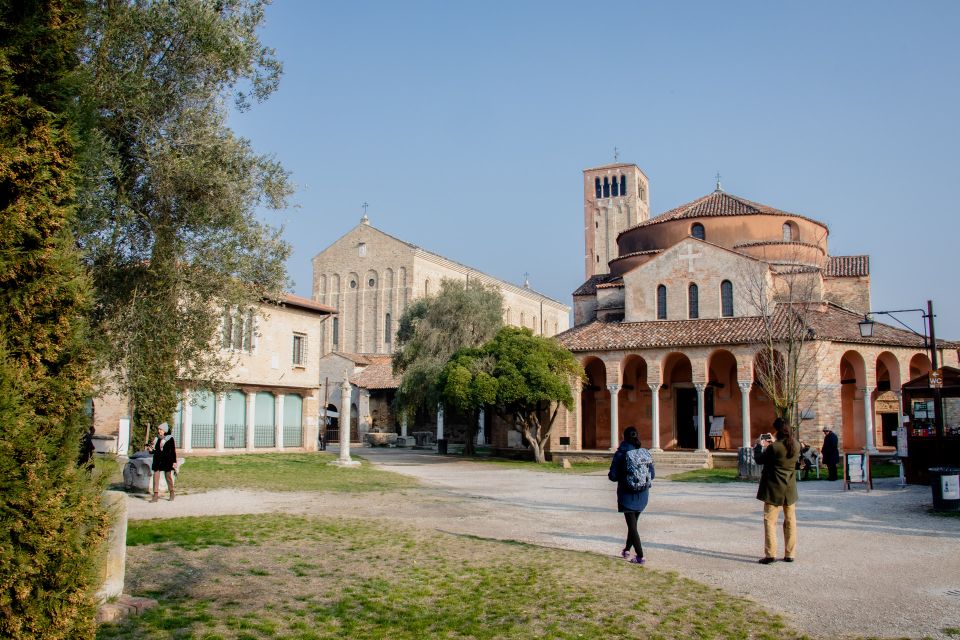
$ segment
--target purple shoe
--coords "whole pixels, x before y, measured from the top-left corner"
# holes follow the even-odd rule
[[[646,561],[645,562],[645,558],[636,556],[628,561],[630,562],[630,563],[643,565]]]
[[[624,559],[628,559],[630,555],[630,552],[627,550],[623,550],[621,553],[621,557]]]

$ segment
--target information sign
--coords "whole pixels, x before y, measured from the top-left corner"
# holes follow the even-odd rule
[[[846,453],[844,456],[844,490],[848,490],[851,484],[862,484],[866,485],[868,491],[872,489],[872,480],[870,468],[869,454],[863,453]]]

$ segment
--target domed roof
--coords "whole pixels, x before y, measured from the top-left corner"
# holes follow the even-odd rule
[[[755,215],[776,215],[804,219],[820,224],[824,224],[804,216],[784,211],[729,194],[719,189],[696,200],[682,205],[636,225],[632,229],[669,221],[682,219],[709,217]]]

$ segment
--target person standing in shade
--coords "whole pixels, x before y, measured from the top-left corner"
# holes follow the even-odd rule
[[[624,514],[627,527],[627,535],[625,545],[620,556],[636,564],[646,564],[637,526],[639,516],[647,506],[649,490],[655,475],[652,457],[649,451],[641,446],[641,442],[636,428],[631,426],[625,429],[624,438],[614,455],[608,474],[610,480],[618,483],[617,490],[618,511]],[[630,559],[631,548],[636,554]]]
[[[829,426],[825,426],[821,429],[824,434],[824,440],[821,449],[821,453],[822,459],[828,470],[828,480],[833,481],[838,479],[837,469],[840,459],[838,444],[838,436],[831,430]]]
[[[173,502],[175,495],[173,473],[177,467],[177,459],[174,439],[171,435],[167,435],[168,429],[168,424],[164,422],[157,427],[158,436],[152,443],[147,444],[147,450],[153,453],[153,460],[151,468],[153,472],[153,496],[150,502],[157,502],[159,498],[159,481],[160,473],[164,472],[169,494],[169,500]]]
[[[795,507],[798,497],[796,482],[796,463],[799,452],[799,447],[786,424],[781,418],[777,418],[773,423],[774,434],[763,434],[754,448],[754,458],[757,464],[763,465],[756,498],[764,502],[764,557],[759,560],[762,565],[776,562],[777,548],[776,524],[781,510],[784,514],[783,530],[784,538],[784,562],[793,562],[795,558],[796,544],[796,522]]]

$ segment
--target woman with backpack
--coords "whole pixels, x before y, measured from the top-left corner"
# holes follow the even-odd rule
[[[627,536],[625,546],[620,556],[635,564],[646,564],[637,527],[638,517],[647,505],[649,489],[655,476],[655,472],[652,457],[649,451],[641,446],[641,442],[636,427],[630,426],[624,430],[624,439],[613,457],[608,476],[611,481],[618,483],[617,490],[618,511],[624,514],[627,527]],[[631,547],[636,554],[630,559]]]

